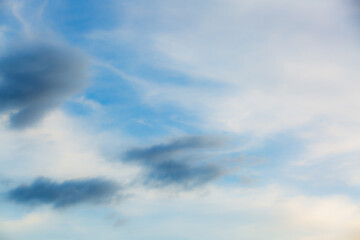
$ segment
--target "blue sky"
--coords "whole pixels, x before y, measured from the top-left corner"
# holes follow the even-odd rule
[[[50,239],[91,240],[104,239],[155,240],[232,240],[236,239],[259,240],[360,240],[360,176],[360,134],[359,67],[360,60],[359,3],[351,0],[254,0],[250,1],[232,0],[189,1],[143,0],[124,1],[108,0],[0,0],[0,240],[46,240]]]

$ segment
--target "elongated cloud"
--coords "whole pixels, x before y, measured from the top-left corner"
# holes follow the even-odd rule
[[[118,185],[110,181],[98,178],[81,180],[70,180],[58,183],[46,178],[37,178],[31,185],[22,185],[15,188],[8,192],[8,199],[16,203],[21,204],[34,206],[46,204],[50,204],[55,208],[62,208],[71,206],[82,203],[98,204],[109,201],[115,196],[119,189]]]
[[[33,43],[11,48],[0,59],[0,112],[10,112],[10,123],[13,128],[23,128],[31,126],[35,124],[45,117],[47,113],[59,106],[67,99],[78,92],[86,86],[86,78],[87,62],[81,54],[75,50],[67,47],[51,44],[38,43],[34,44]]]
[[[176,154],[181,153],[185,151],[190,152],[188,151],[194,150],[214,148],[222,146],[224,143],[224,139],[220,139],[215,137],[195,136],[190,136],[184,137],[166,143],[155,145],[145,148],[140,148],[129,150],[126,154],[127,159],[135,159],[139,160],[150,159],[154,161],[161,159],[174,157]],[[145,161],[148,162],[148,160]]]
[[[155,186],[162,186],[175,185],[187,188],[196,187],[207,183],[219,177],[222,173],[221,167],[213,164],[207,164],[199,162],[198,160],[202,159],[201,152],[222,146],[225,140],[214,137],[196,136],[191,136],[189,137],[182,137],[166,143],[151,146],[144,148],[137,148],[129,150],[125,154],[125,161],[137,163],[141,165],[147,170],[147,174],[145,177],[145,183]]]
[[[162,161],[164,162],[154,164],[150,166],[149,171],[146,182],[148,184],[154,184],[159,186],[172,185],[180,185],[186,188],[190,188],[202,185],[207,183],[215,179],[221,175],[221,168],[217,166],[212,165],[198,166],[194,164],[181,162],[174,160]]]

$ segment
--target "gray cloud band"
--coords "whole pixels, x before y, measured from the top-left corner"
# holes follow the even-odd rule
[[[10,48],[0,59],[0,112],[10,112],[10,125],[15,128],[23,128],[32,126],[44,118],[50,111],[59,106],[68,98],[80,91],[86,86],[87,71],[88,65],[86,59],[77,51],[68,47],[50,44],[37,43],[35,44],[32,43]]]
[[[136,148],[128,150],[125,154],[124,159],[125,162],[133,162],[142,165],[147,171],[147,173],[144,180],[146,184],[154,186],[166,186],[173,185],[180,186],[184,188],[191,188],[200,186],[209,182],[217,178],[222,175],[222,169],[219,165],[201,163],[196,160],[202,159],[199,156],[200,152],[220,147],[224,145],[224,139],[214,137],[198,136],[191,136],[189,137],[182,137],[166,143],[152,146],[145,148]]]
[[[34,206],[46,204],[51,204],[55,208],[63,208],[83,203],[97,204],[109,201],[116,195],[119,190],[119,186],[111,181],[97,178],[80,180],[71,180],[58,183],[46,178],[39,178],[29,185],[21,185],[11,190],[7,193],[8,199],[16,203],[26,205]]]

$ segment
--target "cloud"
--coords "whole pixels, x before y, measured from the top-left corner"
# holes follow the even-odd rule
[[[171,196],[162,194],[162,190],[156,189],[147,190],[139,189],[132,201],[127,201],[122,208],[123,217],[129,219],[136,217],[139,224],[135,228],[152,229],[139,238],[158,239],[162,237],[170,239],[174,236],[184,239],[219,239],[219,235],[223,240],[240,239],[300,240],[336,240],[340,239],[349,240],[360,240],[355,238],[347,238],[348,234],[357,233],[359,228],[360,210],[357,201],[345,195],[333,195],[319,196],[305,195],[292,186],[287,188],[272,184],[263,186],[250,187],[228,186],[213,185],[208,187],[205,192],[201,189],[179,193],[175,199]],[[167,236],[161,229],[171,229]],[[153,219],[149,223],[145,219]],[[194,236],[194,231],[200,234]],[[166,217],[159,218],[159,214]]]
[[[201,164],[197,162],[204,157],[199,155],[202,151],[220,147],[224,145],[224,139],[214,137],[196,136],[188,136],[173,140],[163,144],[159,144],[144,148],[137,148],[128,150],[125,154],[124,161],[127,162],[134,162],[143,166],[147,171],[145,178],[145,184],[155,186],[162,186],[175,185],[187,188],[191,188],[205,184],[219,177],[222,173],[221,167],[213,164]]]
[[[217,147],[224,145],[224,141],[225,140],[213,137],[197,136],[188,136],[173,140],[167,143],[159,144],[155,145],[145,148],[138,148],[130,150],[126,153],[126,159],[135,159],[139,160],[150,159],[154,161],[161,159],[174,157],[176,155],[182,152],[187,151]]]
[[[83,56],[77,51],[68,47],[45,43],[29,43],[10,48],[0,59],[0,112],[10,112],[10,125],[15,128],[22,128],[29,127],[37,123],[45,117],[50,111],[59,106],[67,99],[78,92],[86,86],[87,68],[87,62]]]
[[[186,188],[191,187],[202,185],[212,180],[213,180],[221,175],[221,169],[217,166],[192,166],[191,164],[187,163],[178,162],[173,160],[164,161],[164,162],[152,165],[147,181],[150,184],[155,182],[156,184],[161,185],[179,184]]]
[[[21,185],[9,191],[7,195],[9,200],[19,204],[30,205],[52,204],[54,208],[62,208],[71,206],[82,203],[98,204],[109,201],[116,194],[119,189],[119,186],[113,182],[97,178],[81,180],[70,180],[58,183],[46,178],[37,178],[31,185]]]

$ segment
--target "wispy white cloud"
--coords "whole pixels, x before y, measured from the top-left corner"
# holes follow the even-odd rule
[[[262,1],[243,2],[235,1],[213,1],[206,3],[200,1],[190,9],[187,2],[166,3],[162,1],[156,2],[163,11],[159,11],[139,5],[139,10],[153,27],[146,31],[134,23],[135,13],[127,18],[122,29],[106,33],[117,37],[119,32],[130,31],[136,44],[136,39],[148,39],[146,48],[154,57],[149,59],[156,66],[182,72],[198,81],[185,86],[148,82],[136,82],[147,102],[155,105],[171,103],[190,112],[202,121],[198,125],[209,130],[222,130],[244,134],[253,134],[261,139],[283,131],[293,131],[309,143],[309,160],[328,154],[350,151],[357,149],[355,134],[346,134],[353,132],[359,119],[357,93],[360,87],[357,80],[360,73],[357,66],[360,60],[357,53],[359,49],[357,27],[353,22],[354,12],[351,3],[337,0],[304,2],[305,1]],[[199,85],[210,82],[217,83],[215,87]],[[109,38],[116,42],[118,38]],[[119,39],[125,40],[122,34]],[[338,129],[335,134],[334,128]]]
[[[212,187],[199,192],[183,193],[173,196],[165,195],[157,190],[149,191],[138,190],[131,201],[119,208],[123,215],[131,219],[135,217],[139,220],[134,223],[129,222],[125,230],[132,237],[136,239],[143,237],[145,233],[151,238],[158,238],[164,236],[173,237],[174,235],[160,229],[169,229],[178,236],[189,239],[216,239],[220,238],[225,239],[243,238],[256,239],[307,239],[319,240],[326,239],[348,239],[357,232],[360,222],[360,212],[358,204],[346,196],[339,196],[313,197],[305,196],[293,190],[286,189],[276,186],[268,186],[261,188],[252,188],[244,189]],[[133,229],[139,227],[146,230],[134,234]],[[147,219],[153,219],[153,224],[148,224]],[[149,229],[156,227],[152,231]]]

